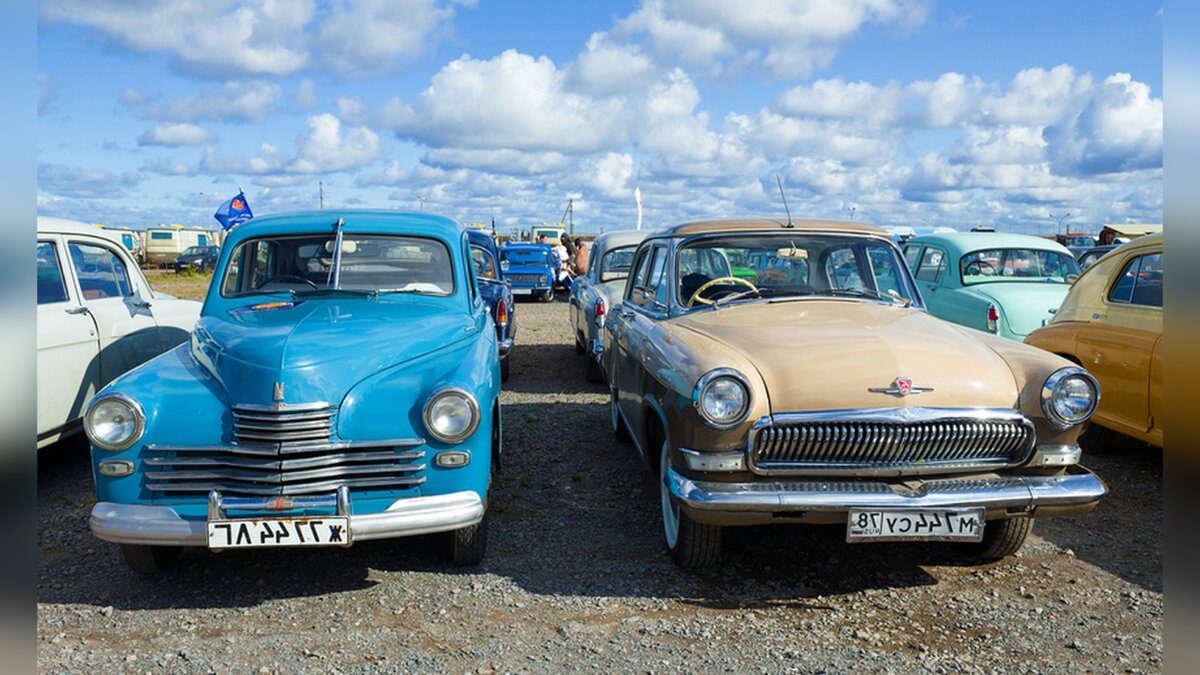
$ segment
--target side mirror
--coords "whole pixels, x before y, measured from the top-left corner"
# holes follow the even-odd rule
[[[1065,278],[1067,283],[1070,284],[1074,283],[1078,279],[1079,275],[1074,273],[1068,274]]]

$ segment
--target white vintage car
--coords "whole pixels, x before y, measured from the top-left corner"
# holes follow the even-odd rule
[[[199,316],[201,303],[152,291],[140,269],[118,237],[92,225],[64,219],[39,217],[37,223],[37,440],[39,449],[81,429],[80,418],[87,403],[98,390],[122,373],[187,340]]]
[[[576,353],[584,355],[584,377],[590,382],[603,382],[603,372],[599,365],[602,347],[602,332],[606,311],[619,301],[624,290],[635,250],[649,231],[615,231],[602,234],[593,242],[589,265],[586,273],[575,278],[572,284],[569,298],[571,327],[575,337]]]

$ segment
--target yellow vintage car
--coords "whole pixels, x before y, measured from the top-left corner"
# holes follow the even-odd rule
[[[1163,235],[1159,233],[1139,238],[1109,253],[1085,270],[1073,286],[1049,324],[1027,335],[1025,342],[1065,357],[1084,367],[1100,382],[1103,395],[1091,423],[1161,447],[1163,442]]]

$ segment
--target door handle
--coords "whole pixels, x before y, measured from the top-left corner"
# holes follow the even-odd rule
[[[149,309],[151,306],[151,302],[144,300],[135,300],[130,303],[133,307],[141,309]]]
[[[68,314],[75,315],[82,315],[90,313],[87,307],[80,306],[67,309],[64,311]]]

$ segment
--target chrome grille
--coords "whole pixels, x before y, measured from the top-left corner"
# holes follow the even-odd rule
[[[777,415],[760,420],[752,435],[750,456],[752,468],[760,473],[773,474],[839,473],[899,475],[945,472],[977,468],[996,468],[1018,465],[1027,459],[1036,441],[1034,425],[1018,412],[1008,409],[891,408],[883,409],[829,411]]]
[[[233,406],[233,441],[238,444],[254,445],[271,444],[299,444],[328,442],[332,436],[337,407],[323,403],[316,403],[276,408],[268,406]]]
[[[510,280],[515,284],[528,284],[537,285],[545,283],[547,277],[543,275],[531,274],[508,274],[505,278]]]
[[[410,488],[424,483],[426,464],[422,438],[357,444],[328,443],[301,448],[232,446],[202,447],[145,446],[142,459],[146,489],[168,495],[203,494],[215,489],[225,495],[301,495],[330,492],[343,485],[353,489],[389,490]]]

